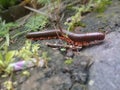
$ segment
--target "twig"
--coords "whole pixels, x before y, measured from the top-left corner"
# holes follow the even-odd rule
[[[25,8],[32,11],[43,15],[51,18],[50,16],[49,16],[45,13],[33,8],[26,6],[23,7]]]
[[[47,46],[54,48],[63,48],[75,50],[79,50],[83,48],[81,47],[69,45],[65,45],[57,44],[46,43]]]

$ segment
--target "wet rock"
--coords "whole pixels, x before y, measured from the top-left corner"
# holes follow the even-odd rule
[[[75,82],[79,83],[84,84],[86,83],[88,78],[86,77],[88,77],[88,73],[89,71],[88,66],[90,63],[91,61],[92,63],[92,58],[90,58],[90,56],[80,54],[82,55],[80,55],[79,53],[75,55],[73,59],[73,64],[69,65],[68,65],[63,69],[63,73],[69,73],[70,76],[73,83],[77,83]]]
[[[94,64],[93,57],[90,55],[80,53],[76,55],[75,54],[74,61],[74,66],[79,66],[80,68],[78,69],[82,69],[80,70],[84,71],[86,70],[89,69],[89,67],[90,67],[93,62]]]
[[[29,79],[23,83],[18,87],[21,90],[69,90],[69,88],[70,88],[72,84],[69,74],[66,74],[62,73],[61,69],[64,65],[64,59],[61,53],[59,52],[58,51],[58,50],[53,51],[52,49],[47,47],[48,54],[51,58],[51,59],[48,64],[48,68],[44,69],[46,68],[38,68],[36,69],[35,67],[34,71],[31,71],[31,77],[29,77]]]
[[[87,77],[87,73],[85,73],[78,71],[80,72],[73,72],[71,76],[71,78],[73,81],[74,82],[83,83],[83,85],[86,81]]]
[[[115,31],[115,28],[118,27],[119,27],[120,21],[120,16],[119,18],[120,14],[119,16],[120,12],[120,9],[119,11],[120,6],[120,2],[117,0],[113,1],[112,0],[112,5],[107,7],[107,11],[106,9],[103,13],[99,13],[93,12],[88,14],[88,16],[87,14],[83,20],[82,18],[82,22],[87,26],[85,28],[81,28],[81,32],[86,32],[101,31],[102,29],[102,31],[106,30],[105,31],[107,30],[106,27],[109,27],[113,30],[111,31]]]
[[[120,86],[119,83],[120,85],[120,79],[119,81],[120,73],[119,71],[120,67],[120,47],[119,49],[120,45],[120,33],[116,32],[113,32],[111,33],[107,35],[106,34],[106,38],[103,44],[99,45],[89,48],[88,48],[85,50],[83,50],[83,53],[85,53],[89,55],[92,55],[94,60],[94,64],[91,66],[90,71],[90,75],[88,83],[88,86],[89,90],[119,90]],[[92,80],[92,84],[91,82]],[[119,29],[120,31],[120,28]]]
[[[88,75],[88,71],[90,70],[86,69],[88,64],[89,64],[90,61],[92,61],[92,59],[88,57],[90,56],[77,54],[76,54],[73,59],[73,63],[69,65],[65,64],[64,61],[64,56],[59,52],[61,51],[55,50],[54,51],[50,48],[48,47],[44,48],[47,49],[48,53],[48,54],[51,58],[51,59],[48,64],[48,68],[44,69],[46,68],[35,68],[35,69],[31,71],[31,75],[28,80],[24,81],[25,82],[20,84],[22,85],[19,85],[18,89],[23,90],[49,90],[47,89],[52,90],[69,90],[72,86],[74,83],[85,84],[87,80]]]
[[[45,80],[44,77],[45,77],[43,73],[44,72],[39,72],[35,70],[34,72],[33,70],[31,77],[28,78],[30,79],[27,79],[24,83],[20,84],[19,85],[17,88],[19,90],[35,90],[39,87],[39,83],[36,81],[41,80]],[[36,74],[33,74],[34,73]]]
[[[20,84],[21,84],[29,78],[25,76],[21,76],[21,77],[18,82]]]
[[[49,78],[43,78],[36,81],[37,80],[32,80],[31,83],[29,79],[28,82],[26,82],[23,86],[22,84],[21,90],[69,90],[69,88],[70,88],[72,84],[70,79],[67,75],[60,73],[62,74],[58,74],[54,76],[52,76]],[[27,86],[28,84],[29,86],[30,87]]]
[[[86,87],[85,86],[78,83],[77,83],[73,85],[71,89],[72,90],[85,90]]]
[[[66,56],[69,57],[73,57],[74,55],[73,51],[70,49],[66,51],[68,52],[67,53]]]
[[[67,75],[61,74],[54,76],[49,79],[48,78],[45,82],[44,80],[43,83],[42,83],[40,88],[38,89],[41,90],[69,90],[69,88],[70,88],[72,84],[70,79]]]

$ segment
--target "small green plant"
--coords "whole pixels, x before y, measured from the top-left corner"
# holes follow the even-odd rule
[[[27,29],[27,30],[32,31],[38,31],[42,29],[46,26],[48,22],[48,18],[46,16],[42,15],[36,15],[32,17],[28,20],[28,21],[25,26]]]
[[[96,6],[95,11],[100,12],[100,13],[105,11],[106,7],[111,4],[111,0],[94,0]]]
[[[52,58],[48,57],[48,56],[47,52],[43,52],[41,57],[44,61],[46,69],[47,67],[48,69],[48,61]]]
[[[6,46],[8,45],[4,46],[4,51],[1,51],[0,54],[0,73],[4,72],[9,74],[9,72],[10,74],[12,70],[13,69],[8,67],[10,63],[11,63],[15,60],[14,59],[16,52],[15,50],[8,51],[8,46]]]
[[[33,60],[34,57],[36,60],[36,65],[39,66],[39,63],[43,63],[47,68],[47,64],[48,60],[49,60],[51,59],[47,56],[47,52],[42,52],[41,58],[39,55],[39,51],[38,51],[40,47],[39,44],[31,44],[31,41],[26,41],[25,46],[21,48],[18,52],[17,56],[23,59],[24,60]],[[40,62],[40,60],[41,60],[41,61]]]
[[[22,75],[29,77],[30,76],[30,72],[25,70],[25,71],[22,72]]]
[[[72,58],[68,58],[67,61],[66,59],[64,63],[69,65],[73,63],[73,59]]]
[[[45,60],[50,60],[50,58],[48,56],[47,52],[43,52],[42,54],[42,58]]]
[[[50,0],[37,0],[38,3],[45,5],[45,4],[49,4],[50,2]]]
[[[4,86],[6,89],[7,90],[14,90],[13,83],[13,82],[9,80],[4,82]]]
[[[39,45],[40,44],[32,44],[31,41],[27,40],[25,43],[25,45],[19,50],[17,54],[18,56],[19,57],[25,60],[31,60],[33,58],[38,58],[39,57],[38,54],[38,49],[40,48]]]
[[[1,17],[0,20],[0,38],[5,38],[6,39],[5,42],[8,47],[9,45],[9,38],[10,40],[9,31],[12,26],[13,27],[17,26],[17,24],[13,23],[5,23],[5,21],[2,21]],[[1,49],[2,47],[3,46],[0,47]]]
[[[64,25],[68,25],[68,30],[70,30],[70,31],[75,29],[75,27],[80,26],[85,27],[85,23],[84,25],[81,21],[82,17],[82,13],[86,11],[86,7],[83,5],[79,8],[75,7],[72,8],[74,9],[78,12],[73,16],[69,19],[71,19],[69,23],[69,21],[64,23],[66,24]]]
[[[14,5],[18,3],[18,0],[0,0],[0,5],[1,7],[0,8],[4,9],[8,9],[7,8]]]
[[[73,16],[71,16],[70,20],[71,18],[70,22],[65,22],[65,26],[66,24],[68,26],[68,30],[74,30],[76,26],[80,26],[85,27],[86,25],[81,22],[82,16],[83,13],[90,12],[93,10],[98,12],[102,12],[106,9],[107,5],[111,4],[111,0],[91,0],[86,4],[88,5],[83,5],[80,7],[72,7],[72,9],[76,10],[76,14]]]
[[[65,52],[66,50],[66,48],[61,48],[60,51]]]

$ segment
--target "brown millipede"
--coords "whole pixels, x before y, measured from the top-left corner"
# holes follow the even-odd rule
[[[34,32],[28,33],[26,36],[26,38],[34,40],[50,39],[53,38],[59,38],[66,41],[71,44],[73,44],[79,46],[86,46],[90,44],[91,42],[98,41],[103,41],[105,37],[105,34],[100,32],[96,32],[88,33],[78,34],[71,32],[69,32],[65,30],[64,29],[62,34],[59,30],[50,30],[48,31]]]

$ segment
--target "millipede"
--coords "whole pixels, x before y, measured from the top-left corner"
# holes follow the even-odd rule
[[[101,32],[97,32],[85,33],[78,34],[71,32],[70,32],[66,30],[62,30],[62,32],[59,30],[46,30],[48,31],[34,32],[28,33],[26,36],[27,39],[38,40],[51,39],[58,38],[63,40],[70,44],[77,46],[83,47],[81,46],[87,46],[91,44],[95,44],[100,41],[103,41],[105,38],[105,34]]]

